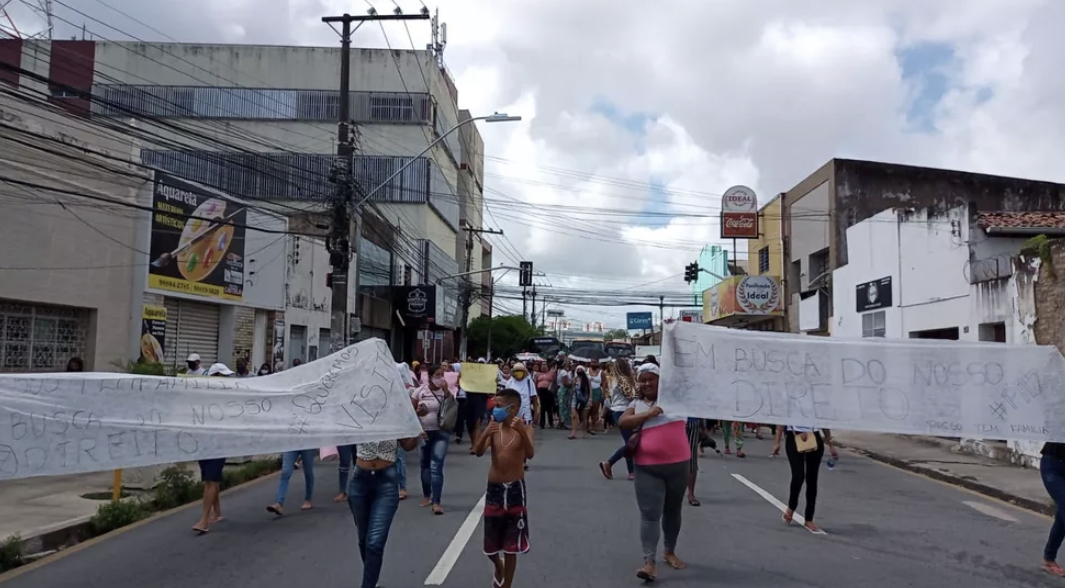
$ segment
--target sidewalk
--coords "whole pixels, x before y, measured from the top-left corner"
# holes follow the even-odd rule
[[[986,457],[962,452],[955,442],[933,437],[911,436],[843,431],[833,434],[838,446],[850,449],[873,459],[945,482],[957,485],[991,497],[1006,501],[1027,509],[1053,516],[1055,508],[1044,487],[1038,470],[1016,466]]]
[[[113,476],[112,472],[95,473],[65,476],[27,478],[0,482],[0,541],[18,533],[23,540],[53,531],[85,522],[95,514],[98,507],[107,501],[84,499],[82,495],[98,492],[108,492],[112,486]]]

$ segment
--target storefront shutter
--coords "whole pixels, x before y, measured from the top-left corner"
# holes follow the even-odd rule
[[[218,305],[201,303],[174,298],[167,298],[165,304],[167,311],[166,348],[164,353],[167,365],[181,369],[188,354],[195,352],[201,356],[202,364],[205,368],[218,361],[219,351],[218,346],[220,309]]]

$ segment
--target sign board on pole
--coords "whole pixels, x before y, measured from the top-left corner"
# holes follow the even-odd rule
[[[701,310],[687,309],[683,309],[679,311],[680,320],[684,322],[688,322],[703,323],[703,314]]]
[[[653,318],[651,312],[638,312],[634,313],[627,313],[627,329],[630,330],[653,329]]]
[[[758,227],[758,211],[757,196],[753,190],[745,186],[737,185],[727,189],[722,197],[721,212],[721,237],[728,239],[754,239],[759,236]]]

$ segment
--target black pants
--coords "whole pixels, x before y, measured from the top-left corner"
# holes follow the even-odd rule
[[[815,512],[818,486],[818,475],[820,466],[824,453],[824,444],[820,433],[814,433],[817,443],[817,449],[804,453],[799,452],[796,445],[795,433],[787,430],[785,444],[786,452],[791,470],[791,477],[788,507],[793,513],[797,508],[800,493],[804,484],[806,485],[806,506],[804,516],[807,521],[813,521]]]
[[[536,391],[540,401],[540,415],[539,424],[541,428],[545,428],[545,422],[548,427],[554,427],[554,422],[555,416],[558,410],[556,393],[546,388],[541,388]]]
[[[455,432],[456,439],[461,441],[463,437],[463,433],[467,428],[468,404],[468,398],[457,398],[458,408],[454,434]],[[472,429],[470,429],[471,435],[471,443],[472,441]]]

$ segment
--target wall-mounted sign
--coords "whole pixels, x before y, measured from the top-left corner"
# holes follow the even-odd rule
[[[416,324],[427,321],[435,320],[437,308],[437,294],[435,286],[397,286],[392,288],[393,300],[393,307],[397,309],[404,320]]]
[[[143,362],[150,363],[164,363],[165,337],[167,312],[165,306],[158,306],[144,305],[142,312],[142,320],[140,346],[140,357]]]
[[[247,222],[247,209],[244,204],[228,199],[167,175],[158,173],[155,180],[152,202],[153,208],[150,231],[150,264],[148,268],[148,286],[154,289],[212,298],[239,301],[243,299],[244,280],[245,230]]]
[[[745,186],[737,185],[726,190],[722,197],[720,222],[721,226],[721,237],[728,239],[756,239],[759,235],[758,229],[757,196],[753,190]]]
[[[703,320],[709,324],[720,319],[736,315],[747,316],[768,316],[783,314],[783,293],[778,278],[766,275],[755,276],[734,276],[704,291],[703,296],[704,301]]]
[[[876,280],[856,285],[856,311],[860,313],[892,306],[892,278],[889,276]]]

